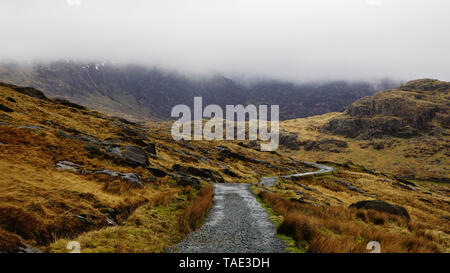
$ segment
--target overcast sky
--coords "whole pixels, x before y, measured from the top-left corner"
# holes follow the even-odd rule
[[[165,67],[191,73],[219,73],[276,78],[300,81],[315,79],[369,79],[387,77],[405,80],[428,77],[450,80],[450,1],[444,0],[110,0],[0,0],[0,61],[46,61],[62,59],[109,61],[120,63],[136,63]]]

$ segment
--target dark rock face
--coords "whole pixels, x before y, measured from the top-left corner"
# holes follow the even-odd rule
[[[377,138],[386,135],[398,137],[411,137],[423,132],[427,132],[433,128],[431,121],[435,119],[444,127],[448,121],[448,105],[440,100],[433,99],[434,97],[425,93],[430,91],[446,93],[450,92],[449,83],[435,80],[420,80],[405,84],[395,89],[378,93],[371,97],[366,97],[358,100],[347,108],[344,115],[331,120],[322,128],[322,132],[345,136],[351,138],[359,137],[363,139]]]
[[[123,158],[125,162],[132,166],[147,166],[149,162],[148,163],[148,158],[144,150],[137,146],[129,145],[128,145],[124,147]]]
[[[141,117],[158,117],[167,120],[170,116],[170,110],[174,105],[181,104],[192,106],[194,96],[203,96],[205,104],[217,104],[221,106],[242,104],[269,105],[280,104],[280,116],[281,120],[321,114],[332,111],[338,111],[357,99],[375,93],[374,85],[364,82],[351,82],[337,81],[320,84],[316,83],[297,84],[271,80],[266,80],[250,85],[246,85],[223,76],[217,76],[202,80],[194,79],[154,68],[150,69],[137,66],[117,66],[110,64],[96,69],[94,63],[56,62],[47,64],[33,65],[25,69],[21,68],[5,67],[0,74],[0,80],[14,80],[18,78],[17,83],[30,81],[34,86],[56,97],[65,97],[72,101],[94,108],[99,101],[92,97],[95,93],[102,94],[102,99],[108,108],[114,107],[114,112],[122,112],[130,114],[142,113]],[[124,100],[124,96],[134,98]],[[338,92],[343,95],[334,96]],[[329,100],[332,96],[337,98]],[[53,71],[49,74],[49,68]]]
[[[0,82],[0,86],[7,87],[8,87],[18,92],[35,98],[40,99],[46,100],[47,98],[44,94],[44,93],[39,90],[32,87],[22,87],[11,84]]]
[[[279,145],[288,149],[295,150],[299,150],[299,144],[297,134],[293,133],[291,133],[281,132],[279,135]]]
[[[368,200],[366,201],[362,201],[355,203],[351,204],[350,207],[353,207],[359,209],[370,209],[374,210],[404,217],[409,220],[411,218],[410,217],[407,211],[404,207],[398,205],[394,205],[384,201],[378,200]]]
[[[418,130],[410,126],[406,125],[402,119],[395,117],[377,117],[373,118],[341,118],[333,119],[322,128],[322,132],[330,132],[337,135],[340,135],[351,138],[355,138],[359,136],[363,139],[370,139],[380,137],[384,135],[390,135],[400,137],[411,137],[417,134]]]

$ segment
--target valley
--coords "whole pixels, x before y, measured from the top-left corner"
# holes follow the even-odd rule
[[[367,252],[366,243],[379,240],[383,252],[450,252],[449,210],[448,157],[449,134],[448,121],[449,83],[435,80],[418,80],[363,98],[355,97],[341,113],[322,109],[321,115],[280,121],[280,149],[272,152],[260,152],[258,142],[245,140],[221,141],[175,141],[170,134],[171,121],[125,119],[126,111],[118,117],[102,113],[98,110],[109,108],[109,102],[93,99],[99,106],[93,110],[74,101],[52,97],[55,93],[4,83],[0,85],[0,252],[68,252],[67,243],[74,240],[80,243],[82,252],[137,252],[196,251],[219,252],[227,251],[264,252],[256,242],[274,244],[276,252]],[[213,242],[222,236],[217,230],[241,230],[227,235],[225,244],[202,245],[203,234],[210,234]],[[255,237],[238,248],[232,243],[239,238]],[[113,107],[107,113],[117,113],[121,109]],[[255,222],[260,228],[251,232]],[[148,118],[157,112],[145,112]]]

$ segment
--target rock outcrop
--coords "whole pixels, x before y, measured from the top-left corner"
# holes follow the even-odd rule
[[[345,136],[351,138],[359,137],[363,139],[368,139],[377,138],[386,135],[398,137],[411,137],[423,132],[427,132],[433,128],[432,122],[435,118],[441,126],[445,127],[447,122],[449,107],[442,99],[437,99],[440,95],[448,97],[450,90],[450,83],[434,80],[419,80],[407,83],[395,89],[381,92],[373,96],[359,99],[346,109],[343,115],[331,120],[322,128],[322,132]]]
[[[350,205],[350,208],[365,209],[370,209],[395,215],[397,215],[405,218],[409,220],[411,218],[410,217],[407,211],[404,207],[398,205],[394,205],[384,201],[378,200],[369,200],[365,201],[361,201]]]

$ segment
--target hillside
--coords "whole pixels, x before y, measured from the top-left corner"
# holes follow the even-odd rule
[[[373,96],[360,99],[353,103],[342,112],[330,113],[304,119],[296,119],[283,122],[281,127],[290,132],[295,133],[298,137],[293,148],[300,148],[296,153],[299,158],[308,158],[316,160],[326,160],[344,163],[350,161],[372,169],[406,177],[436,180],[449,180],[449,153],[450,141],[449,137],[450,83],[428,79],[409,82],[397,88],[377,93]]]
[[[292,136],[284,133],[281,138],[282,151],[260,152],[257,143],[246,141],[174,141],[169,133],[170,123],[164,122],[141,124],[102,114],[66,100],[49,98],[36,88],[16,86],[2,83],[0,87],[0,231],[0,252],[68,252],[66,246],[71,239],[81,243],[81,252],[164,252],[181,241],[189,233],[199,228],[213,203],[212,183],[249,183],[278,226],[277,234],[286,240],[290,251],[326,252],[366,252],[365,245],[372,240],[380,240],[384,252],[448,252],[450,248],[448,221],[449,204],[448,187],[437,184],[415,184],[352,164],[327,163],[334,167],[333,172],[312,177],[275,179],[273,186],[260,183],[262,177],[305,172],[313,169],[300,161],[316,153],[292,157]],[[354,208],[369,201],[387,202],[401,208],[402,215]],[[323,123],[338,114],[329,114]],[[310,134],[320,132],[319,128],[313,132],[308,126]],[[328,142],[332,145],[341,142]]]
[[[29,245],[47,252],[50,244],[62,238],[71,238],[89,230],[103,230],[90,240],[91,251],[125,252],[162,252],[165,247],[178,241],[202,221],[194,216],[181,224],[178,219],[198,196],[208,196],[208,182],[246,182],[257,181],[258,177],[280,172],[296,172],[296,163],[275,153],[264,153],[229,142],[174,142],[167,127],[155,124],[153,129],[119,118],[107,116],[69,101],[49,98],[37,89],[20,87],[1,83],[0,89],[0,194],[0,252],[25,251]],[[115,237],[118,241],[103,241],[108,236]],[[207,202],[202,209],[209,208]]]
[[[272,80],[262,80],[249,84],[230,79],[220,75],[200,78],[184,76],[174,72],[159,69],[136,66],[115,65],[110,63],[82,63],[70,61],[45,64],[25,65],[12,64],[0,66],[0,81],[25,86],[30,86],[40,89],[48,96],[68,99],[79,104],[104,112],[134,120],[157,119],[169,120],[172,107],[178,104],[193,105],[193,96],[202,96],[204,104],[217,104],[221,106],[241,104],[280,104],[280,119],[289,119],[321,114],[334,111],[339,111],[354,101],[362,97],[371,95],[377,91],[393,87],[393,82],[386,80],[380,81],[375,84],[364,82],[351,82],[339,81],[323,83],[313,83],[297,84]]]

